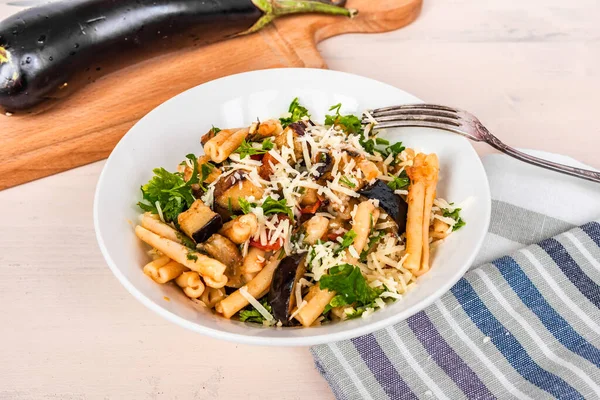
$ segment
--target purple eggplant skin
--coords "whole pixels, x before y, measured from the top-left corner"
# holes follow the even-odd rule
[[[0,22],[0,108],[12,112],[26,110],[51,100],[63,98],[78,88],[108,73],[149,58],[165,54],[184,47],[204,45],[259,30],[280,15],[309,12],[354,16],[357,12],[333,5],[312,1],[289,1],[280,4],[278,0],[64,0],[24,10]],[[169,63],[169,57],[163,57],[159,62]]]
[[[273,315],[275,319],[281,321],[284,326],[289,326],[291,322],[289,319],[295,304],[295,287],[299,280],[303,277],[306,270],[305,263],[306,253],[290,255],[284,258],[279,265],[274,274],[270,290],[268,296],[268,302],[271,306]]]
[[[398,226],[398,235],[405,233],[408,208],[408,204],[398,195],[384,182],[377,179],[375,183],[360,190],[359,194],[368,198],[379,200],[379,207],[383,208],[388,215],[391,216]]]

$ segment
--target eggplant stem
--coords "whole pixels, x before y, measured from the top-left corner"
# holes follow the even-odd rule
[[[350,18],[354,18],[358,14],[358,10],[341,7],[332,3],[328,3],[316,0],[252,0],[253,4],[263,12],[263,16],[250,28],[246,31],[239,34],[238,36],[244,35],[256,32],[260,30],[277,18],[281,16],[293,14],[312,13],[345,16]]]

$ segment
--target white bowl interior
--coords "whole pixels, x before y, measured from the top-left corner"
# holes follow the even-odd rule
[[[164,317],[186,328],[215,337],[245,343],[269,345],[309,345],[345,339],[368,333],[404,319],[426,307],[450,288],[468,269],[480,247],[488,226],[490,215],[490,198],[487,178],[478,156],[466,139],[447,132],[418,128],[385,131],[381,136],[427,152],[437,152],[441,165],[441,179],[437,195],[464,205],[463,216],[468,224],[441,244],[434,255],[431,271],[420,279],[416,288],[395,304],[364,318],[307,329],[295,328],[267,328],[224,319],[191,302],[175,286],[155,284],[142,273],[142,267],[148,262],[147,247],[136,238],[133,229],[141,212],[135,204],[141,198],[140,186],[151,178],[153,168],[160,167],[173,171],[187,153],[202,154],[200,138],[212,125],[224,128],[249,125],[252,121],[280,116],[296,95],[312,113],[314,120],[322,122],[329,107],[339,102],[343,104],[342,112],[359,114],[366,109],[398,104],[420,102],[417,98],[389,85],[354,75],[326,70],[300,69],[276,69],[259,71],[226,77],[191,89],[162,104],[137,123],[121,140],[107,161],[97,187],[94,205],[94,219],[97,237],[102,252],[110,268],[125,287],[144,304]]]

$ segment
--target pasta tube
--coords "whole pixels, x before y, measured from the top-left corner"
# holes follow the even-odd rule
[[[432,230],[431,228],[430,236],[434,238],[435,239],[443,239],[448,236],[448,231],[451,227],[447,223],[436,218],[434,218],[433,223]]]
[[[323,290],[316,285],[311,290],[303,300],[307,300],[307,304],[299,311],[295,317],[304,327],[308,327],[312,325],[317,318],[322,314],[325,308],[333,298],[335,296],[335,292],[331,292],[327,289]]]
[[[439,169],[439,161],[435,154],[426,155],[421,153],[416,155],[413,161],[413,166],[407,168],[407,172],[411,180],[408,197],[408,210],[406,234],[406,252],[408,256],[403,266],[408,269],[416,276],[423,274],[429,269],[429,229],[431,213],[437,185]]]
[[[430,267],[430,255],[429,230],[431,215],[431,211],[435,197],[438,178],[439,162],[436,154],[431,154],[426,157],[426,164],[431,170],[431,171],[426,182],[425,196],[424,201],[424,212],[422,232],[423,236],[423,247],[420,268],[415,274],[416,276],[420,276],[428,271]]]
[[[262,270],[266,262],[265,257],[265,250],[260,249],[256,247],[249,247],[248,253],[243,262],[241,270],[243,274],[248,274],[257,273]]]
[[[205,290],[205,286],[202,282],[198,273],[194,271],[188,271],[190,272],[185,272],[175,279],[176,284],[182,288],[185,294],[189,297],[194,299],[199,297],[203,294]]]
[[[355,264],[360,254],[364,249],[367,243],[371,229],[375,224],[379,216],[379,212],[372,201],[367,200],[360,203],[357,207],[352,227],[353,230],[356,234],[352,246],[355,252],[349,249],[347,252],[347,259],[349,264]]]
[[[328,228],[329,224],[329,220],[325,217],[321,216],[314,216],[305,223],[306,237],[305,235],[304,241],[309,244],[313,245],[327,233]]]
[[[251,236],[255,234],[258,229],[258,221],[256,215],[251,213],[236,218],[224,224],[219,233],[237,244],[241,244],[248,240]]]
[[[239,147],[246,138],[248,136],[249,130],[246,128],[231,133],[228,131],[221,131],[204,145],[205,154],[215,163],[220,163],[226,160],[229,156],[232,153]]]
[[[245,286],[249,294],[258,299],[262,293],[268,291],[272,281],[273,275],[280,262],[276,253],[270,259],[266,266]],[[238,290],[216,304],[215,310],[226,318],[230,318],[240,310],[249,304],[248,300],[241,294],[239,288]]]
[[[141,226],[146,229],[162,237],[181,244],[182,242],[182,235],[170,226],[162,222],[157,215],[146,212],[141,217]]]
[[[208,308],[212,308],[220,301],[225,298],[226,294],[225,289],[219,289],[207,287],[200,297],[200,299]]]
[[[165,256],[163,256],[151,262],[144,266],[143,272],[157,283],[162,284],[166,283],[178,277],[187,270],[187,268]]]
[[[254,140],[262,139],[267,137],[279,135],[284,130],[279,120],[270,119],[270,120],[256,122],[251,125],[249,129],[249,135],[251,135]]]
[[[171,259],[198,273],[203,277],[207,277],[215,281],[221,281],[226,268],[226,266],[218,261],[190,249],[169,239],[163,238],[148,230],[140,226],[136,226],[135,231],[136,235],[143,241],[155,248]]]

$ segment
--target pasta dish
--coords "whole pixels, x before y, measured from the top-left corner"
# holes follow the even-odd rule
[[[134,233],[150,247],[151,260],[142,271],[158,284],[174,283],[193,301],[204,305],[225,318],[271,326],[313,326],[329,322],[364,317],[402,298],[430,268],[430,253],[440,241],[464,225],[458,206],[436,197],[440,166],[437,155],[424,153],[387,140],[376,132],[376,122],[363,126],[359,117],[341,113],[341,104],[331,107],[322,125],[315,123],[298,99],[294,100],[281,118],[255,122],[248,127],[221,129],[214,126],[200,139],[205,155],[188,154],[173,173],[157,167],[151,180],[141,187],[142,199],[137,205],[144,211]]]

